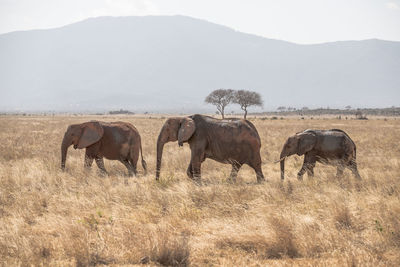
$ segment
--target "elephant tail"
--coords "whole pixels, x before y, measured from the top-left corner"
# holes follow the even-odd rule
[[[353,141],[354,146],[353,155],[353,159],[355,162],[356,158],[356,146]]]
[[[143,157],[142,150],[142,145],[140,140],[140,147],[141,163],[144,170],[144,175],[148,174],[147,173],[147,164]]]

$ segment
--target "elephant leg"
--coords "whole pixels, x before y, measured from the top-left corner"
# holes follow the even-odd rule
[[[91,167],[94,160],[94,158],[89,156],[88,154],[85,154],[84,167],[85,169],[89,169]]]
[[[305,166],[303,165],[297,175],[297,179],[300,180],[304,179],[303,178],[303,176],[306,170]]]
[[[201,180],[201,162],[199,161],[193,160],[192,164],[193,178],[195,180],[200,182]]]
[[[132,171],[135,176],[137,175],[137,160],[135,161],[131,159],[128,160],[128,161]]]
[[[307,167],[309,160],[306,153],[306,156],[305,154],[303,164],[300,170],[297,175],[298,180],[302,180],[303,178],[304,173],[306,172],[308,168]]]
[[[298,180],[302,180],[304,174],[306,171],[309,177],[313,177],[314,175],[314,169],[316,161],[316,159],[314,155],[306,153],[304,157],[304,161],[302,167],[298,173]]]
[[[191,162],[193,175],[193,179],[198,183],[200,184],[201,182],[201,164],[204,160],[204,151],[200,149],[196,149],[198,150],[192,150],[192,155]]]
[[[127,159],[120,159],[120,161],[128,170],[128,176],[131,177],[133,173],[134,174],[136,175],[136,172],[133,171],[133,167],[132,166]]]
[[[194,178],[193,173],[193,171],[192,162],[190,162],[188,167],[187,169],[187,173],[188,177],[192,179]]]
[[[262,170],[261,163],[261,159],[259,155],[255,158],[257,159],[248,165],[253,168],[256,173],[257,181],[259,183],[264,182],[265,180]]]
[[[303,180],[303,176],[306,171],[306,165],[304,162],[300,170],[297,175],[297,179],[299,180]]]
[[[130,162],[132,169],[133,172],[136,177],[137,174],[137,161],[136,163]]]
[[[306,167],[308,177],[310,178],[314,177],[314,172],[315,162],[310,162],[312,163],[308,163]]]
[[[108,173],[105,168],[103,158],[96,158],[95,160],[98,167],[101,171],[102,174],[104,174],[108,175]]]
[[[242,165],[238,162],[237,163],[236,161],[232,163],[232,168],[231,173],[228,179],[229,182],[236,183],[236,180],[238,172]]]
[[[350,161],[350,163],[348,167],[352,172],[353,174],[357,179],[361,179],[361,177],[358,171],[357,164],[355,160],[351,160],[353,161]]]
[[[137,164],[139,157],[139,149],[132,149],[130,154],[130,158],[129,161],[131,165],[132,169],[132,170],[136,177],[137,171]]]

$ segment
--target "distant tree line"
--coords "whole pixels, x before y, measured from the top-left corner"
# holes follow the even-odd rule
[[[121,109],[120,110],[110,111],[109,110],[109,114],[113,115],[124,114],[130,114],[132,115],[136,113],[127,110]]]
[[[354,116],[358,119],[365,119],[365,116],[369,115],[376,116],[400,116],[400,107],[380,108],[353,108],[348,105],[344,109],[322,108],[311,109],[307,107],[300,108],[298,109],[290,107],[286,107],[282,106],[278,107],[276,112],[264,112],[258,114],[269,115],[299,115],[304,116],[302,115],[308,116],[307,115],[311,116],[326,115],[345,115]]]
[[[230,104],[236,104],[240,105],[240,107],[244,112],[244,119],[248,118],[247,117],[248,109],[251,106],[262,106],[263,102],[261,97],[259,93],[251,91],[245,90],[220,89],[218,89],[212,92],[205,98],[205,102],[210,104],[215,105],[218,111],[221,115],[224,120],[225,108]]]

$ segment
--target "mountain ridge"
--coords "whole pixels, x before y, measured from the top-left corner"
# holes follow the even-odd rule
[[[142,16],[103,16],[91,17],[65,25],[49,28],[36,29],[24,30],[19,30],[2,33],[0,33],[0,36],[5,35],[28,32],[56,30],[87,22],[92,21],[99,19],[106,19],[141,18],[148,18],[157,17],[166,18],[175,17],[196,20],[194,21],[199,21],[208,23],[231,30],[235,32],[260,38],[270,40],[278,41],[301,46],[309,46],[329,44],[342,43],[359,42],[374,41],[378,41],[396,43],[400,43],[400,41],[382,39],[376,38],[372,38],[356,40],[341,40],[307,44],[305,43],[298,43],[286,40],[270,38],[256,34],[243,32],[227,26],[220,24],[215,23],[210,21],[189,16],[181,15],[146,15]]]
[[[263,95],[268,110],[281,105],[300,107],[305,106],[375,106],[380,107],[395,105],[399,99],[398,89],[400,81],[396,74],[400,72],[400,42],[374,39],[359,41],[344,41],[304,45],[239,32],[225,26],[185,16],[145,16],[141,17],[98,17],[52,29],[13,32],[0,35],[0,57],[4,59],[0,64],[0,71],[5,74],[0,80],[0,89],[4,98],[0,102],[0,109],[52,109],[105,110],[115,108],[128,108],[136,110],[157,111],[170,110],[187,112],[213,109],[203,103],[205,96],[214,89],[221,88],[247,89],[257,91]],[[340,96],[353,93],[347,97]]]

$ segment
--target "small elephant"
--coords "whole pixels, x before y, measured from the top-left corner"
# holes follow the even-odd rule
[[[215,160],[221,163],[232,164],[232,169],[230,179],[234,182],[236,179],[238,171],[243,164],[247,164],[255,170],[258,182],[262,182],[264,178],[261,167],[261,160],[260,153],[261,141],[255,126],[247,120],[240,119],[226,120],[221,120],[197,114],[187,117],[181,117],[169,118],[163,126],[158,137],[157,144],[157,156],[156,179],[157,181],[160,175],[162,152],[165,143],[177,141],[179,146],[188,141],[191,151],[191,160],[187,169],[187,175],[198,182],[200,182],[201,172],[201,163],[207,158]]]
[[[86,148],[84,167],[87,168],[91,167],[94,159],[101,172],[108,174],[104,166],[103,157],[112,160],[118,160],[125,165],[128,170],[129,177],[137,173],[137,163],[139,156],[139,149],[142,160],[141,161],[145,174],[147,170],[146,164],[142,154],[141,138],[137,129],[132,124],[124,122],[110,122],[91,121],[86,123],[70,125],[65,133],[61,147],[61,168],[65,170],[65,165],[68,147],[73,145],[74,149],[79,149]]]
[[[298,133],[288,138],[283,147],[278,162],[280,162],[281,172],[281,179],[284,180],[284,166],[285,158],[291,155],[296,154],[300,156],[304,154],[304,162],[298,174],[299,181],[307,170],[308,177],[312,177],[314,174],[313,170],[316,162],[319,162],[332,165],[337,166],[337,176],[342,176],[343,172],[346,167],[350,169],[357,179],[361,178],[357,170],[356,155],[356,145],[348,135],[343,131],[338,129],[324,130],[311,130],[310,129]]]

